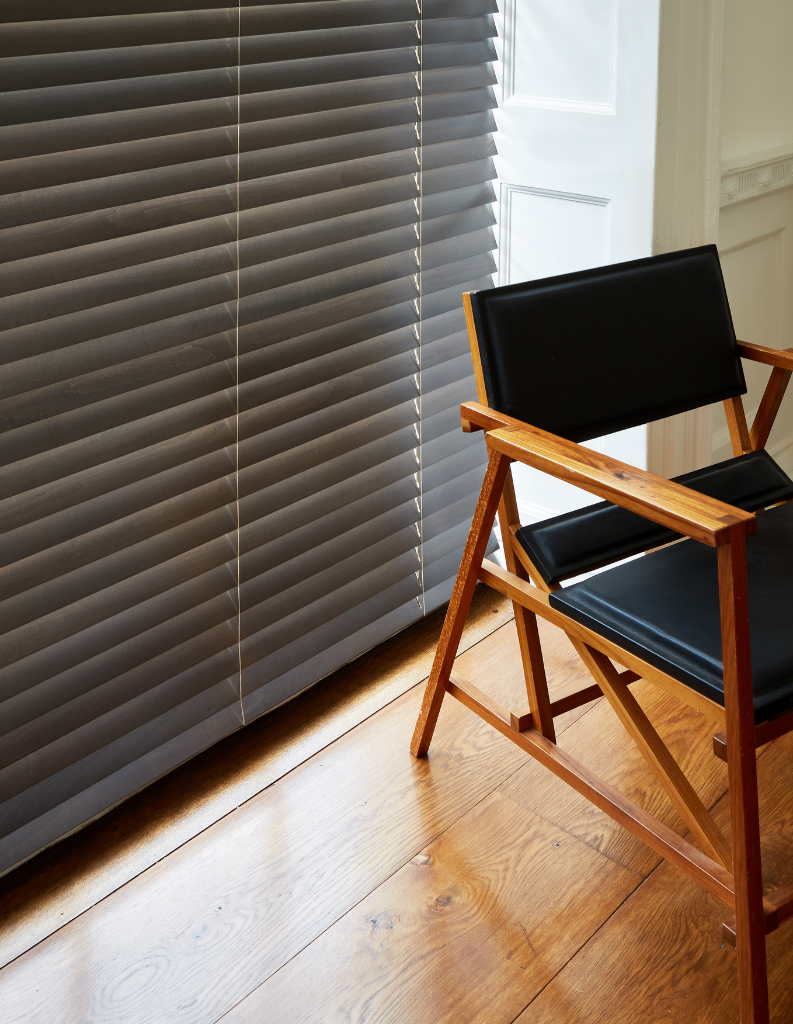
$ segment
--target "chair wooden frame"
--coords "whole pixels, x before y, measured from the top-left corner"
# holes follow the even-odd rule
[[[488,408],[470,297],[466,292],[464,303],[480,401],[461,405],[463,431],[485,430],[489,462],[410,747],[415,757],[427,754],[444,695],[456,698],[724,903],[732,915],[722,925],[723,936],[738,948],[739,1002],[742,1024],[767,1024],[769,1019],[765,935],[793,916],[793,887],[778,888],[763,896],[755,747],[793,729],[793,714],[755,726],[751,676],[745,550],[745,538],[756,531],[756,516]],[[724,708],[550,606],[549,594],[559,586],[547,584],[514,535],[520,527],[511,473],[513,460],[534,467],[717,549],[725,699]],[[553,718],[603,695],[608,700],[697,842],[689,843],[563,751],[556,743]],[[728,762],[732,849],[630,691],[630,683],[645,678],[711,718],[721,730],[714,736],[714,752]],[[475,587],[480,580],[513,600],[530,713],[510,712],[452,670]],[[736,456],[764,447],[793,371],[793,350],[781,351],[739,342],[740,355],[774,367],[752,427],[748,429],[741,398],[724,401],[733,449]],[[566,632],[594,679],[594,684],[555,703],[550,700],[536,618],[538,614]],[[507,569],[483,557],[498,512]],[[612,660],[626,668],[617,672]]]

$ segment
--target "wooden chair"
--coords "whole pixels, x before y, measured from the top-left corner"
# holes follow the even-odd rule
[[[722,901],[728,910],[722,933],[737,947],[741,1022],[763,1024],[769,1020],[765,935],[793,915],[793,887],[762,893],[755,747],[793,729],[793,508],[793,483],[763,450],[793,369],[793,353],[736,341],[715,246],[708,246],[559,277],[465,294],[464,303],[480,401],[461,405],[463,431],[485,430],[489,462],[410,749],[419,758],[427,752],[445,693],[452,695]],[[564,752],[555,742],[554,718],[603,694],[607,698],[690,831],[696,845],[685,840]],[[735,458],[671,482],[576,443],[718,401],[725,404]],[[531,713],[513,714],[451,670],[475,586],[480,580],[513,600]],[[715,722],[714,753],[728,762],[732,849],[633,696],[629,685],[642,677],[686,702]],[[532,526],[520,527],[511,475],[511,461],[524,463],[608,500]],[[537,614],[564,629],[594,678],[593,684],[566,699],[550,702],[537,626]],[[740,395],[746,391],[740,356],[774,367],[753,425],[748,430]],[[483,558],[497,510],[507,568]],[[561,581],[654,548],[659,549],[561,589]]]

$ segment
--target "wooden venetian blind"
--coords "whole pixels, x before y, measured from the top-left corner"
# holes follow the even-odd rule
[[[481,474],[482,448],[460,440],[459,397],[475,392],[460,307],[463,284],[483,281],[492,271],[492,187],[493,27],[490,0],[426,0],[419,20],[415,0],[328,0],[242,9],[240,204],[240,572],[242,687],[245,715],[252,718],[420,616],[428,590],[436,605],[448,598]]]
[[[3,5],[0,116],[0,363],[0,872],[448,599],[482,472],[483,448],[460,433],[457,404],[474,393],[459,293],[487,283],[492,269],[492,10],[489,0],[411,0],[340,0],[221,8],[154,0],[28,0]]]

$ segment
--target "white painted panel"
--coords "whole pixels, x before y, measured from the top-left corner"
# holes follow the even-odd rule
[[[510,185],[501,183],[500,284],[531,280],[603,265],[607,262],[610,214],[608,200]]]
[[[502,182],[500,196],[500,285],[566,273],[603,265],[608,257],[610,208],[608,200],[511,185]],[[525,466],[514,464],[513,469],[521,521],[526,524],[600,500],[579,489]],[[643,426],[589,442],[588,446],[634,465],[642,465],[645,457],[645,434]]]
[[[508,35],[505,56],[505,101],[560,110],[614,114],[616,67],[617,0],[506,0],[505,20]]]
[[[497,167],[501,184],[499,208],[499,284],[539,278],[650,255],[652,247],[660,1],[653,0],[500,0],[499,36],[502,101],[497,116]],[[523,522],[537,521],[596,500],[586,493],[527,469],[515,467],[517,499]],[[590,443],[602,451],[642,468],[646,462],[644,426]]]
[[[750,240],[721,252],[721,261],[736,334],[741,339],[775,348],[782,347],[780,333],[781,309],[780,276],[781,238],[784,228],[780,228],[772,234]],[[745,371],[751,364],[745,363]]]

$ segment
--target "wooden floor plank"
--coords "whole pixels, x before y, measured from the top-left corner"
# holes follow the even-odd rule
[[[418,762],[409,754],[409,744],[422,694],[419,686],[393,703],[6,967],[0,977],[5,1002],[3,1024],[117,1022],[211,1024],[398,869],[525,762],[526,755],[451,698],[447,698],[429,757]],[[480,676],[498,699],[510,700],[521,686],[520,664],[503,668],[480,643],[457,659],[464,670]],[[511,622],[501,629],[515,631]]]
[[[657,869],[524,1011],[515,1024],[630,1024],[663,1021],[689,1021],[693,1024],[738,1024],[736,955],[732,948],[723,944],[720,925],[725,915],[723,906],[667,863]],[[767,748],[758,761],[765,888],[793,882],[793,809],[789,800],[793,782],[793,734]],[[793,1019],[793,930],[788,925],[768,937],[769,981],[773,1022],[782,1024]],[[729,800],[724,796],[713,813],[717,821],[728,832]]]
[[[195,836],[419,682],[428,675],[444,616],[443,608],[338,671],[292,701],[196,757],[73,836],[57,844],[0,881],[0,967],[14,959]],[[478,587],[460,647],[464,652],[512,617],[512,603],[484,586]]]
[[[0,971],[0,1019],[6,1024],[228,1024],[344,1021],[557,1024],[678,1020],[732,1024],[735,995],[734,952],[720,943],[722,907],[657,858],[452,698],[446,697],[429,757],[416,762],[407,751],[423,689],[417,686],[356,726],[370,696],[359,679],[358,689],[314,690],[316,719],[298,728],[299,701],[210,751],[197,774],[186,766],[146,791],[155,811],[134,820],[152,830],[141,839],[120,815],[117,834],[83,853],[83,867],[57,864],[57,848],[29,866],[16,903],[49,928],[59,900],[69,910],[69,879],[95,898],[139,858],[137,875]],[[599,700],[556,719],[561,745],[680,831],[684,829],[605,701]],[[725,765],[710,754],[711,723],[664,694],[640,682],[632,688],[695,786],[723,822],[727,810]],[[766,881],[770,885],[791,883],[793,738],[770,745],[759,758]],[[513,711],[528,709],[514,624],[510,622],[458,658],[457,671]],[[169,854],[152,867],[148,860],[172,812],[178,828],[204,800],[222,802],[260,786],[274,764],[283,769],[276,781]],[[591,682],[562,633],[541,624],[553,700]],[[772,995],[779,1021],[793,1018],[793,924],[769,936]],[[313,744],[331,736],[334,696],[355,729],[316,752]],[[41,887],[39,919],[34,889]],[[304,761],[289,772],[290,758]]]
[[[285,1024],[340,1024],[350,1022],[461,1024],[511,1024],[517,1014],[640,883],[641,879],[507,798],[495,793],[463,816],[452,827],[223,1018],[223,1024],[259,1024],[265,1020]]]
[[[502,788],[504,793],[628,868],[646,876],[659,864],[660,857],[535,761],[531,761]],[[682,835],[688,830],[661,789],[635,745],[607,702],[601,699],[584,718],[571,725],[559,745],[626,795]],[[630,688],[707,807],[711,807],[723,795],[727,786],[726,764],[712,755],[712,736],[717,727],[703,715],[646,682],[637,682]]]

